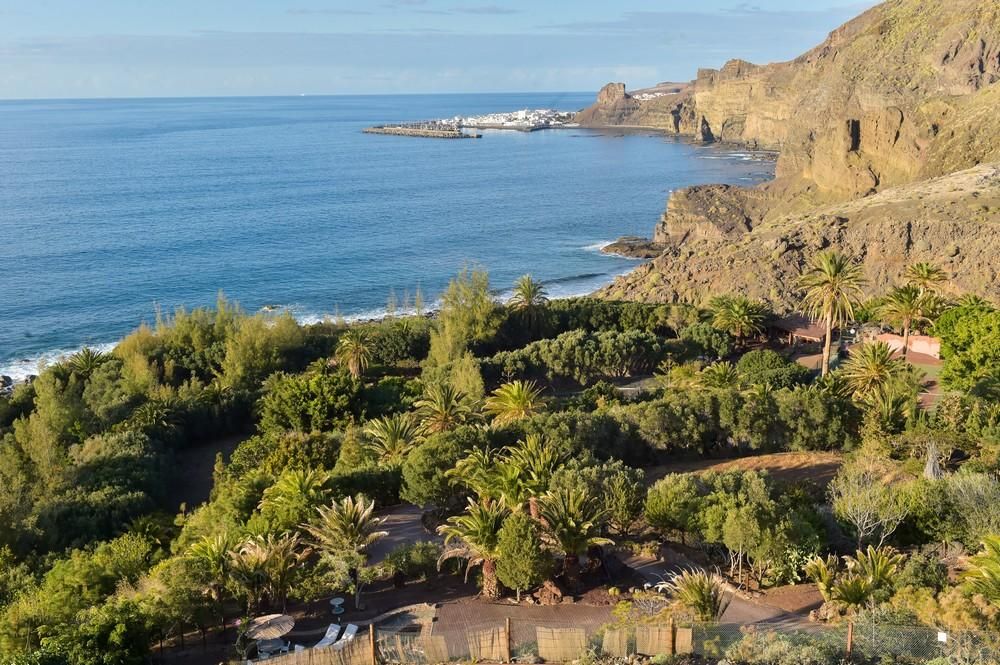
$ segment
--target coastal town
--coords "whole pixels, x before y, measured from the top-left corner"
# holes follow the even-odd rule
[[[364,128],[364,133],[431,138],[478,138],[482,136],[476,130],[513,130],[527,132],[555,128],[568,128],[577,126],[573,121],[575,112],[546,109],[523,109],[515,111],[492,113],[482,115],[464,116],[457,115],[451,118],[407,123],[391,123]]]

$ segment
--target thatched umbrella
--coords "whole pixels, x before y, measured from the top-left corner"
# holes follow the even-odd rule
[[[292,630],[294,626],[295,622],[291,616],[283,614],[273,614],[256,618],[252,620],[246,634],[248,638],[258,640],[270,640],[280,638]]]

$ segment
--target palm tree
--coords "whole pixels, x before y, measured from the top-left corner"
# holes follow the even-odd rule
[[[996,606],[1000,606],[1000,535],[990,535],[983,539],[983,550],[970,559],[968,569],[963,578],[966,587],[974,593],[982,595],[987,601]]]
[[[225,596],[225,587],[229,577],[230,561],[230,551],[233,546],[233,541],[226,533],[213,536],[205,536],[191,546],[188,551],[187,557],[196,564],[204,576],[204,592],[216,607],[220,621],[220,625],[225,626],[224,600]]]
[[[994,308],[993,304],[989,301],[975,294],[965,294],[957,301],[957,305],[960,306],[970,308],[979,308],[993,310]]]
[[[909,284],[917,287],[921,295],[929,291],[933,291],[937,285],[943,282],[947,279],[945,272],[941,269],[928,262],[920,262],[909,266],[905,272],[905,276]]]
[[[476,415],[473,408],[469,405],[465,394],[446,383],[436,383],[428,386],[425,390],[424,396],[414,404],[421,419],[423,429],[430,433],[438,433],[450,430],[473,419]]]
[[[843,326],[854,317],[854,306],[862,295],[861,287],[864,282],[861,267],[845,255],[835,250],[822,251],[814,257],[808,269],[800,276],[799,287],[804,290],[803,308],[807,314],[813,318],[822,320],[825,327],[822,372],[824,376],[829,373],[833,327]]]
[[[693,612],[697,621],[708,622],[719,621],[732,600],[732,595],[727,593],[725,582],[719,575],[702,570],[691,569],[677,573],[669,580],[656,585],[658,591],[667,592],[679,602]]]
[[[312,469],[292,469],[281,474],[275,484],[265,490],[260,501],[259,508],[269,507],[284,511],[292,515],[302,515],[308,513],[328,500],[330,490],[329,485],[330,475],[327,471]]]
[[[266,553],[267,591],[270,598],[280,604],[283,613],[287,608],[287,597],[300,563],[307,557],[308,552],[301,549],[299,536],[295,534],[285,534],[277,537],[272,534],[259,539],[260,545]]]
[[[548,301],[546,291],[543,285],[539,282],[534,281],[530,274],[525,274],[519,278],[515,284],[512,295],[507,304],[516,309],[524,309],[544,306]]]
[[[107,355],[95,349],[89,347],[85,347],[69,357],[69,364],[72,372],[82,378],[87,379],[108,359]]]
[[[853,350],[843,368],[842,375],[845,381],[850,387],[855,396],[863,398],[880,390],[886,390],[892,381],[898,378],[904,369],[903,361],[893,357],[894,352],[885,342],[868,342]]]
[[[528,381],[517,380],[504,384],[497,388],[485,402],[485,410],[494,416],[493,423],[498,427],[528,418],[544,409],[544,401],[541,396],[541,391],[534,382]]]
[[[254,613],[258,610],[269,583],[269,551],[261,537],[254,537],[245,541],[236,549],[229,552],[229,580],[238,594],[244,596],[246,600],[246,611],[248,615]]]
[[[445,537],[445,549],[439,559],[439,568],[443,561],[452,558],[463,558],[467,560],[466,579],[473,567],[482,566],[482,592],[485,597],[494,599],[500,597],[500,586],[496,574],[496,565],[499,554],[499,533],[509,512],[502,502],[486,499],[475,501],[470,498],[465,513],[449,518],[437,531]],[[449,547],[454,541],[458,541],[457,545]]]
[[[810,559],[806,564],[804,568],[805,573],[816,585],[824,601],[828,603],[833,602],[833,590],[839,569],[839,559],[834,555],[828,555],[825,559],[817,555]]]
[[[568,456],[559,450],[543,437],[537,434],[529,434],[513,446],[505,449],[504,462],[516,468],[522,477],[532,497],[536,497],[546,492],[554,472],[567,461]],[[533,507],[532,515],[536,517],[537,508]]]
[[[495,451],[487,446],[486,448],[474,448],[463,458],[458,461],[453,468],[445,472],[446,477],[450,478],[452,483],[464,485],[481,497],[500,498],[493,493],[494,486],[493,475],[497,467]]]
[[[723,389],[737,387],[740,383],[741,377],[735,365],[727,361],[721,361],[712,364],[704,368],[700,373],[698,379],[698,383],[705,387]]]
[[[913,324],[923,321],[929,321],[928,314],[932,303],[930,298],[914,284],[895,288],[886,298],[879,310],[880,316],[889,321],[897,324],[903,329],[903,340],[902,359],[906,359],[911,328]]]
[[[714,298],[709,304],[709,309],[712,313],[712,324],[715,328],[730,333],[739,343],[749,337],[762,334],[770,311],[765,304],[740,295],[735,296],[722,296]]]
[[[410,414],[406,413],[398,413],[390,416],[386,416],[368,422],[364,429],[365,433],[371,440],[367,447],[377,456],[379,462],[391,466],[400,466],[419,441],[419,428]]]
[[[373,516],[375,505],[374,500],[366,501],[365,496],[359,495],[355,498],[348,496],[330,506],[317,508],[318,519],[311,524],[303,524],[302,527],[312,536],[314,545],[322,552],[334,555],[344,550],[359,553],[378,540],[386,536],[388,532],[378,530],[386,519]]]
[[[576,589],[579,585],[579,558],[590,546],[597,545],[611,544],[611,540],[600,536],[600,522],[603,516],[603,512],[592,498],[579,488],[566,488],[546,493],[539,501],[539,512],[547,534],[550,539],[564,555],[564,576],[568,586]]]
[[[894,584],[904,557],[890,547],[873,548],[870,544],[866,550],[858,550],[854,557],[845,557],[846,571],[833,585],[831,593],[832,598],[848,607],[853,613],[868,603],[872,606],[878,601],[884,600]],[[852,619],[848,624],[847,651],[849,656],[853,645],[854,623]]]
[[[372,356],[371,342],[370,337],[366,331],[360,328],[351,328],[344,332],[338,341],[336,351],[336,359],[339,364],[347,368],[352,377],[359,379],[367,368]]]

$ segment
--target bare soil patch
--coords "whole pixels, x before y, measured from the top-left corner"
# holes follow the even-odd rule
[[[831,452],[788,452],[727,459],[705,459],[680,461],[645,469],[647,482],[652,483],[670,473],[703,473],[707,471],[752,470],[767,471],[772,477],[785,482],[810,481],[822,487],[826,486],[836,474],[845,459],[841,453]]]

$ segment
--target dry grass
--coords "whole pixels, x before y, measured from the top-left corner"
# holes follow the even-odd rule
[[[771,476],[784,482],[811,481],[823,487],[830,482],[843,462],[844,457],[841,453],[829,452],[788,452],[753,456],[733,459],[680,461],[647,469],[647,482],[652,483],[670,473],[702,473],[708,471],[751,470],[767,471]]]

